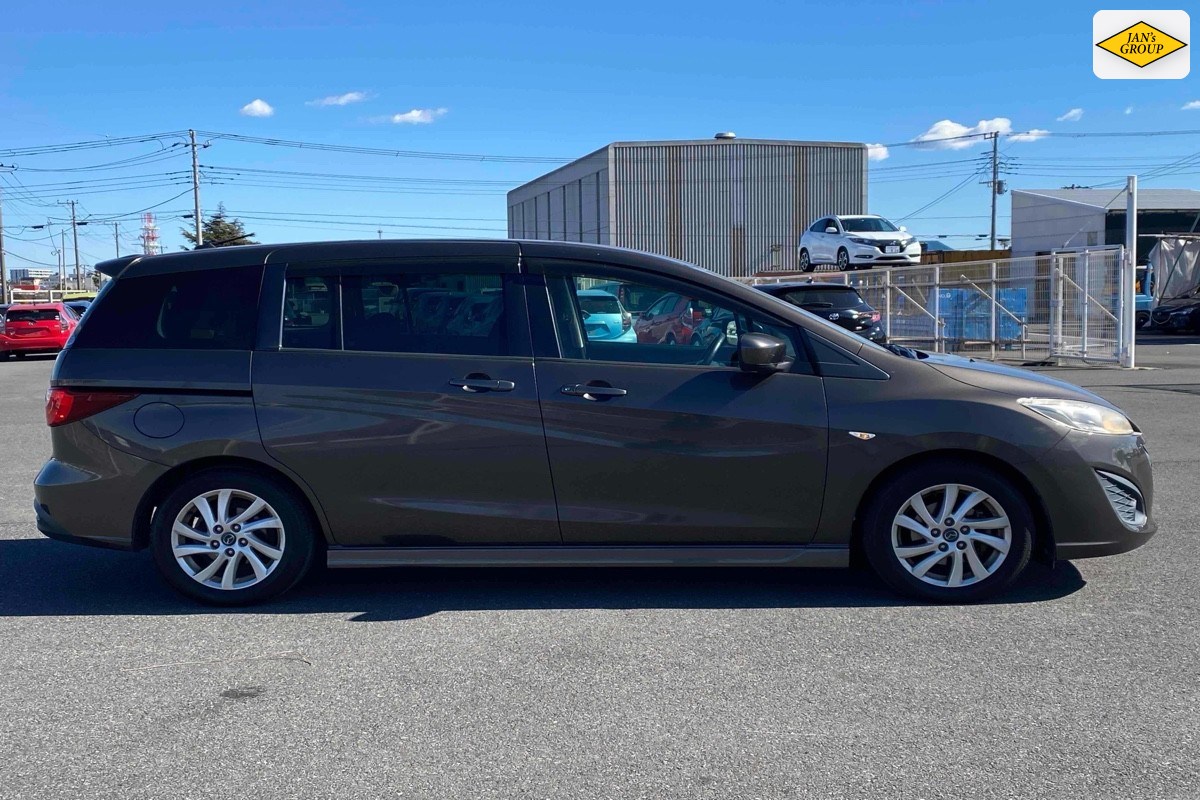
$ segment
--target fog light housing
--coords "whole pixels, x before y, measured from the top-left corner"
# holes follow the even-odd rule
[[[1144,498],[1137,486],[1127,479],[1105,471],[1096,470],[1096,474],[1115,513],[1125,526],[1134,530],[1138,530],[1145,526],[1148,519]]]

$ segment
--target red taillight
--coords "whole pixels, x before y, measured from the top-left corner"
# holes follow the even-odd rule
[[[704,310],[697,308],[693,308],[692,313],[692,322],[694,326],[703,323],[705,318]]]
[[[622,317],[622,332],[628,331],[632,325],[632,315],[628,312],[622,312],[621,319]]]
[[[132,393],[100,391],[83,391],[60,388],[52,388],[47,392],[46,411],[46,421],[49,426],[54,427],[77,421],[131,400],[137,395]]]

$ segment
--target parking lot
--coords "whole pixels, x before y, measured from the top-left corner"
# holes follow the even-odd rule
[[[1145,432],[1155,462],[1157,535],[1147,546],[1123,556],[1034,568],[1017,589],[993,605],[938,607],[897,599],[864,572],[769,570],[397,570],[325,572],[276,603],[226,612],[193,605],[162,585],[146,553],[126,554],[62,544],[41,537],[33,525],[31,481],[50,450],[42,406],[52,359],[0,363],[0,798],[99,797],[301,797],[1192,798],[1200,796],[1198,682],[1200,539],[1200,338],[1147,336],[1139,349],[1140,370],[1058,369],[1050,373],[1091,388],[1123,408]]]

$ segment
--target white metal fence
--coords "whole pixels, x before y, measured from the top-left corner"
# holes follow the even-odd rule
[[[742,279],[753,284],[792,281],[834,282],[854,286],[869,304],[879,310],[889,341],[931,351],[1022,362],[1063,361],[1133,366],[1133,269],[1126,263],[1124,249],[1120,246],[1059,251],[1049,255],[1024,258],[799,275],[764,276]]]

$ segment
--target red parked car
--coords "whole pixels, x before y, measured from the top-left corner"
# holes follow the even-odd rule
[[[634,328],[638,343],[698,345],[702,342],[698,330],[706,319],[706,312],[702,302],[672,292],[661,297],[642,313],[634,323]]]
[[[0,360],[6,360],[11,353],[20,358],[30,353],[54,353],[62,350],[80,320],[75,312],[62,303],[14,304],[0,317]]]

